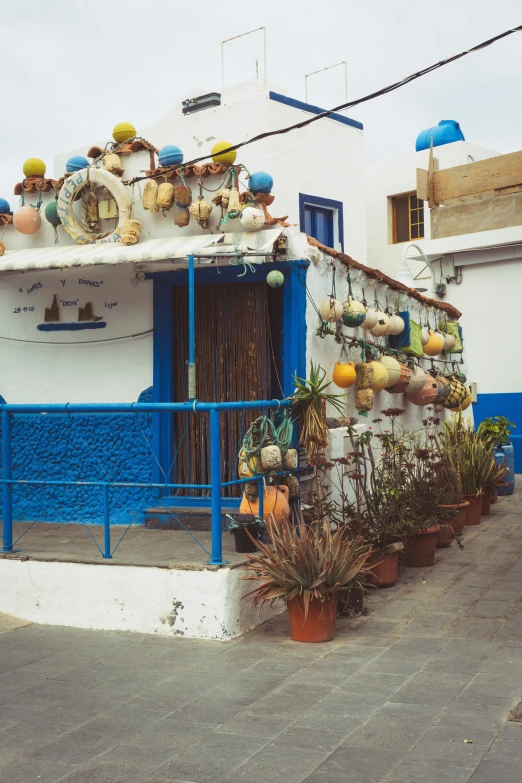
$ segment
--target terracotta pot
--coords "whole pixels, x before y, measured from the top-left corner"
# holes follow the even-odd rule
[[[369,583],[380,588],[384,588],[389,587],[395,584],[398,578],[398,574],[399,552],[392,552],[383,554],[372,559],[373,570],[369,573],[367,578]]]
[[[323,601],[311,600],[306,618],[305,617],[303,601],[302,597],[291,599],[287,603],[290,626],[290,633],[293,640],[303,642],[314,643],[330,641],[335,635],[338,594],[336,593]]]
[[[446,548],[450,546],[455,536],[454,521],[452,517],[445,517],[439,519],[440,525],[440,529],[437,538],[436,548]]]
[[[455,526],[455,532],[458,534],[462,534],[464,530],[466,523],[466,518],[467,510],[469,507],[469,501],[464,501],[457,507],[457,511],[454,520]]]
[[[490,515],[491,496],[490,491],[486,490],[483,494],[481,506],[481,515]]]
[[[233,529],[233,533],[235,541],[235,551],[239,553],[252,553],[257,551],[256,545],[249,537],[246,531],[248,531],[254,539],[258,539],[258,527],[254,524],[249,524],[245,526]]]
[[[465,495],[463,498],[469,502],[469,506],[466,511],[466,526],[474,526],[480,524],[481,518],[481,510],[483,493],[479,493],[478,495]]]
[[[364,589],[356,587],[346,591],[342,591],[339,595],[339,598],[337,610],[337,618],[345,618],[363,615],[364,609]]]
[[[437,539],[440,528],[439,524],[423,530],[415,530],[414,539],[408,546],[405,553],[405,565],[408,567],[426,567],[434,564],[435,553],[437,544]]]

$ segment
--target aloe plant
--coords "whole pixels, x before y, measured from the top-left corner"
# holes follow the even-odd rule
[[[332,382],[325,382],[326,372],[319,364],[315,365],[311,360],[309,377],[305,379],[294,376],[296,388],[291,398],[294,410],[300,424],[300,434],[299,443],[303,448],[309,461],[312,462],[317,455],[328,446],[328,429],[326,425],[326,403],[331,404],[339,413],[343,414],[345,395],[325,392]]]
[[[333,594],[352,585],[357,579],[361,579],[370,569],[367,562],[372,553],[372,548],[361,539],[347,540],[341,527],[333,534],[328,523],[306,526],[301,516],[297,525],[288,519],[277,524],[271,516],[266,523],[267,532],[272,541],[272,546],[255,541],[259,553],[247,555],[249,563],[244,567],[253,572],[241,579],[255,581],[257,586],[245,596],[253,599],[254,605],[272,604],[279,599],[287,601],[299,597],[303,598],[305,617],[311,600],[321,601]]]

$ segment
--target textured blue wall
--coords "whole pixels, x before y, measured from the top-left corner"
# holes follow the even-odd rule
[[[152,434],[152,414],[86,414],[40,415],[15,415],[12,422],[12,453],[13,479],[50,479],[147,482],[152,481],[153,456],[151,452]],[[13,515],[15,520],[101,523],[103,511],[102,487],[25,486],[13,485]],[[122,524],[130,522],[136,512],[153,501],[154,496],[151,490],[135,488],[112,488],[110,492],[111,524]],[[140,395],[138,402],[152,402],[152,386]]]
[[[496,416],[505,416],[516,424],[516,429],[512,430],[511,441],[514,447],[515,459],[515,473],[522,473],[522,392],[514,392],[510,393],[502,393],[478,394],[478,401],[473,406],[474,419],[476,425],[480,424],[485,418]]]

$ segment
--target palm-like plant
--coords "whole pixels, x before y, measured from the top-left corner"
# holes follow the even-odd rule
[[[486,484],[494,465],[494,444],[484,440],[476,433],[470,421],[464,422],[459,414],[451,423],[446,422],[439,440],[445,449],[449,459],[455,467],[460,466],[463,494],[468,495],[476,495],[480,493]]]
[[[326,424],[326,404],[330,403],[340,414],[344,413],[342,401],[345,395],[326,393],[326,389],[330,386],[332,382],[325,382],[326,372],[319,364],[315,365],[311,360],[309,378],[304,379],[294,376],[296,387],[291,399],[295,413],[300,424],[300,434],[299,443],[303,448],[310,463],[313,459],[328,446],[328,430]]]
[[[259,553],[247,555],[249,561],[246,568],[254,573],[241,578],[259,583],[254,589],[247,593],[260,608],[268,602],[271,606],[278,598],[287,601],[302,597],[306,618],[311,600],[322,601],[341,590],[351,586],[357,578],[362,579],[370,569],[367,562],[372,553],[372,548],[360,539],[347,540],[341,527],[333,534],[328,523],[307,526],[301,518],[297,525],[287,518],[284,523],[276,523],[271,516],[266,524],[268,534],[272,540],[272,547],[255,540]]]

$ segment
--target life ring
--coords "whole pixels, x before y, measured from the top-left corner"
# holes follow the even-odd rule
[[[131,216],[131,201],[121,181],[111,173],[103,169],[90,167],[75,172],[65,180],[59,194],[57,212],[62,225],[71,237],[80,244],[115,243],[120,241],[123,231],[123,224]],[[77,222],[73,212],[73,203],[77,195],[90,181],[106,187],[114,198],[118,208],[118,226],[113,232],[106,235],[90,235]]]

